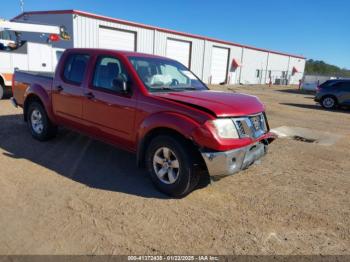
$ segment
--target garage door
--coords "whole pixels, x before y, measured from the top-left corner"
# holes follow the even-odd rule
[[[227,73],[229,54],[229,49],[225,48],[217,47],[213,47],[212,51],[211,70],[211,83],[214,84],[219,84],[225,82],[227,77]]]
[[[191,44],[191,42],[178,40],[171,39],[167,39],[167,43],[166,54],[167,57],[178,61],[183,64],[187,67],[190,67]]]
[[[102,48],[118,50],[132,51],[136,51],[136,32],[124,31],[120,30],[101,27],[99,29],[99,48]]]

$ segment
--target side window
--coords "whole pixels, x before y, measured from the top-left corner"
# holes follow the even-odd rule
[[[96,63],[94,75],[93,80],[93,86],[96,88],[107,89],[105,90],[116,92],[120,92],[121,88],[119,85],[120,81],[129,81],[125,70],[121,63],[117,58],[111,57],[100,57]]]
[[[71,54],[67,59],[65,63],[64,71],[63,76],[64,80],[71,82],[75,84],[80,85],[83,81],[89,58],[89,56],[88,55],[80,54]]]

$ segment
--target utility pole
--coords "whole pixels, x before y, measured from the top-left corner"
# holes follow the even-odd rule
[[[21,13],[24,13],[24,0],[20,0],[20,3]]]

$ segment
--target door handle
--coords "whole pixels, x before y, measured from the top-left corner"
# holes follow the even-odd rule
[[[63,91],[64,88],[63,87],[59,85],[59,86],[56,87],[56,91],[59,92]]]
[[[94,94],[91,92],[86,93],[84,94],[86,98],[91,99],[95,98]]]

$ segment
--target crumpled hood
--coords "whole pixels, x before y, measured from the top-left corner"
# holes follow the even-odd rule
[[[257,97],[249,95],[238,93],[229,93],[218,91],[211,91],[194,91],[162,93],[153,93],[153,95],[174,101],[185,104],[201,109],[201,108],[205,111],[210,111],[218,117],[228,117],[249,115],[261,112],[265,110],[264,106]]]

